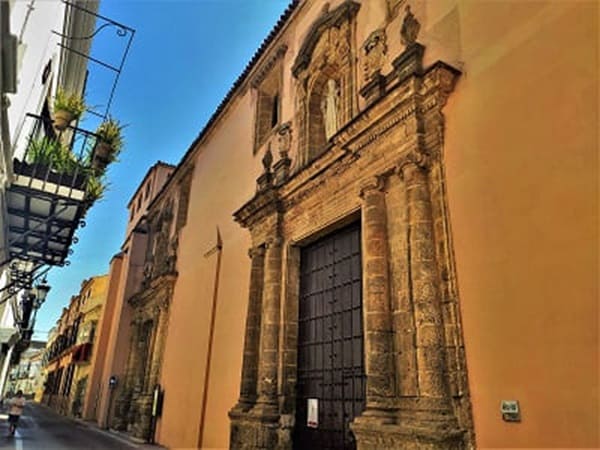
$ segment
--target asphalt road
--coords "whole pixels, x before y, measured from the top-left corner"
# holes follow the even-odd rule
[[[9,436],[6,415],[0,416],[0,450],[11,449],[22,450],[105,450],[160,449],[160,447],[145,445],[137,445],[111,433],[105,432],[59,415],[45,407],[34,404],[28,404],[20,421],[15,436]]]

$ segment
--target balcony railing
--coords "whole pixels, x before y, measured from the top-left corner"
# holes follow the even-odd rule
[[[13,170],[14,176],[7,195],[7,209],[9,220],[9,255],[12,260],[30,261],[37,265],[64,265],[72,243],[74,233],[86,211],[96,199],[91,187],[99,174],[95,159],[95,148],[99,138],[96,134],[75,126],[68,126],[62,131],[57,131],[49,117],[27,114],[25,129],[31,130],[24,148],[16,148],[16,154],[22,154],[21,159],[14,159]]]

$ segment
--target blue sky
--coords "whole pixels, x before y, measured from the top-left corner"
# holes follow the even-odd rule
[[[62,309],[79,290],[82,281],[90,276],[107,273],[111,257],[118,252],[123,241],[127,215],[126,205],[149,168],[158,160],[176,164],[187,150],[288,4],[289,0],[145,0],[100,0],[100,14],[137,30],[117,87],[111,110],[112,116],[129,125],[125,128],[126,147],[120,156],[120,162],[110,167],[108,174],[110,189],[106,196],[89,211],[86,218],[87,226],[78,231],[79,243],[73,246],[70,266],[52,269],[47,277],[52,289],[38,315],[35,338],[45,339],[47,331],[54,325]],[[111,72],[90,63],[88,85],[88,103],[100,107],[106,103],[112,78]],[[123,48],[123,41],[110,28],[98,33],[91,54],[112,63],[118,62]]]

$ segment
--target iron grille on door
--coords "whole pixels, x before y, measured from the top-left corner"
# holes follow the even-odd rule
[[[364,410],[365,394],[365,381],[363,344],[360,227],[359,223],[335,233],[303,249],[301,253],[301,269],[299,311],[298,366],[296,421],[294,445],[296,450],[321,449],[356,449],[356,444],[348,424]],[[307,427],[307,409],[308,399],[318,399],[318,424],[316,428]]]

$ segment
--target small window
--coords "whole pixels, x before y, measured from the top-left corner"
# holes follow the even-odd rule
[[[149,198],[150,192],[150,182],[148,182],[147,186],[146,184],[145,194],[145,198]]]
[[[280,98],[282,71],[281,61],[278,62],[260,82],[256,85],[257,95],[255,131],[255,142],[254,151],[256,152],[267,140],[271,134],[273,129],[277,127],[281,122],[281,96]]]
[[[272,108],[271,121],[271,128],[274,128],[279,122],[279,95],[275,94],[273,98]]]

